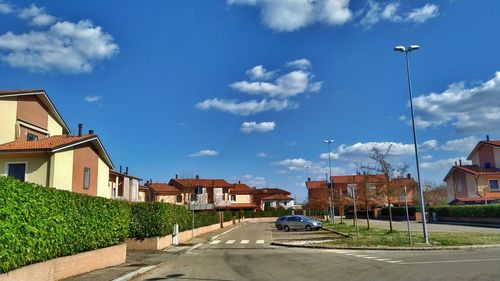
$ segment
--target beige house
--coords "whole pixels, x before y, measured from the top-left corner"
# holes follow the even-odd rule
[[[141,199],[140,188],[140,183],[141,179],[137,177],[130,175],[128,171],[128,166],[123,173],[120,165],[120,170],[116,171],[110,170],[109,175],[109,181],[108,185],[111,193],[111,198],[125,200],[133,202],[141,201],[141,202],[145,201],[145,197]]]
[[[21,90],[9,91],[1,90],[0,95],[0,175],[11,176],[20,180],[39,184],[43,186],[109,198],[111,197],[111,192],[108,186],[109,178],[109,171],[113,168],[113,164],[99,138],[91,131],[87,134],[83,134],[81,124],[77,135],[69,135],[70,131],[63,119],[44,90]]]
[[[500,141],[491,141],[488,135],[485,141],[480,141],[474,148],[466,159],[472,161],[472,165],[462,165],[461,160],[452,167],[444,179],[447,186],[447,190],[448,202],[456,204],[479,204],[487,202],[493,202],[500,199]]]

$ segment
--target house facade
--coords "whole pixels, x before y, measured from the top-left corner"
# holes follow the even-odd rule
[[[495,202],[500,199],[500,190],[499,186],[500,180],[500,141],[491,141],[487,135],[486,140],[478,142],[467,158],[473,164],[469,165],[462,165],[461,161],[452,166],[444,179],[446,183],[448,202],[454,204],[478,204]]]
[[[0,91],[0,174],[13,177],[23,181],[31,182],[44,186],[86,194],[94,196],[111,197],[108,186],[109,172],[113,168],[113,164],[98,136],[91,131],[87,134],[83,134],[81,124],[78,130],[78,135],[71,135],[68,127],[45,91],[41,90],[23,90],[7,91]]]
[[[111,196],[110,197],[114,199],[126,200],[132,202],[145,201],[145,195],[144,199],[140,198],[139,192],[141,179],[137,177],[130,175],[128,171],[128,166],[123,173],[120,165],[120,170],[116,171],[110,170],[109,175],[109,180],[108,185]]]
[[[291,196],[291,193],[285,190],[278,188],[253,188],[253,199],[254,203],[259,211],[265,210],[267,206],[274,208],[280,208],[289,209],[294,206],[294,200]]]

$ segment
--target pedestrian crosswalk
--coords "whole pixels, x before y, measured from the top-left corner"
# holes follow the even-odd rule
[[[237,241],[235,240],[224,240],[226,241],[220,240],[213,240],[208,243],[211,245],[224,245],[222,244],[229,245],[238,244],[242,245],[251,244],[264,244],[265,242],[265,240],[250,240],[244,239],[242,240]]]

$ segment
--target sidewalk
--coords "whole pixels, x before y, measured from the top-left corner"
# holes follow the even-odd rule
[[[237,227],[243,224],[237,224],[198,236],[181,245],[174,246],[173,245],[161,251],[127,251],[127,257],[125,263],[117,266],[105,268],[77,276],[72,277],[64,280],[71,281],[107,281],[112,280],[121,281],[133,279],[134,277],[147,271],[152,270],[156,267],[173,259],[185,252],[190,250],[198,244],[207,242],[212,237]]]

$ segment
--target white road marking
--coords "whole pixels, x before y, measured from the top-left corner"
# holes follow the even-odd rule
[[[239,243],[242,244],[248,244],[249,242],[249,240],[243,240]]]
[[[222,233],[214,236],[210,239],[212,240],[217,239],[217,238],[230,232],[242,226],[243,225],[239,225]]]
[[[480,259],[462,260],[455,260],[437,261],[432,261],[414,262],[408,262],[398,263],[401,264],[426,264],[445,263],[452,263],[471,262],[476,262],[495,261],[500,261],[500,258],[494,258],[490,259]]]
[[[393,263],[392,264],[396,263],[400,263],[403,261],[393,261],[389,260],[385,262],[389,263]]]
[[[369,255],[367,255],[353,255],[356,257],[365,257]]]
[[[199,243],[189,248],[186,252],[189,252],[203,245],[202,243]]]
[[[345,255],[352,256],[356,255],[351,253],[346,253]]]
[[[214,240],[209,243],[209,244],[216,245],[214,244],[218,244],[222,241],[220,240]]]
[[[225,244],[234,244],[235,240],[227,240]]]
[[[266,241],[262,240],[257,240],[256,243],[258,244],[262,244]]]
[[[134,271],[120,277],[114,279],[111,281],[124,281],[129,280],[134,277],[138,275],[142,274],[156,267],[157,266],[146,266],[148,267],[144,267],[137,269],[139,270]]]
[[[390,259],[378,258],[380,259],[376,259],[374,260],[381,261],[387,261]]]
[[[378,257],[365,256],[367,257],[363,257],[363,258],[370,259],[375,259]]]

